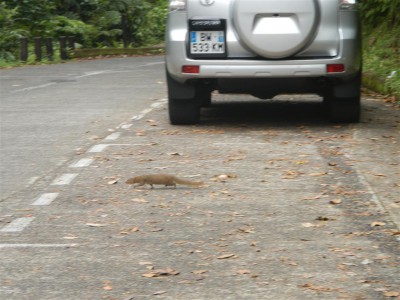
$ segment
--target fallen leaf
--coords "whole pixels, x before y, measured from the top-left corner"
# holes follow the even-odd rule
[[[233,212],[232,215],[234,217],[245,217],[245,215],[237,212]]]
[[[113,180],[112,180],[107,183],[110,185],[112,185],[118,183],[119,179],[120,178]]]
[[[361,263],[363,265],[367,265],[373,263],[372,261],[368,259],[364,259]]]
[[[236,255],[234,254],[226,254],[224,255],[218,256],[217,259],[226,259],[236,257]]]
[[[148,278],[162,277],[167,276],[175,276],[180,274],[180,272],[170,268],[166,268],[168,269],[157,269],[153,270],[148,273],[143,274],[142,276]]]
[[[92,141],[103,139],[101,137],[97,136],[93,136],[89,137],[90,140],[94,140]]]
[[[62,238],[69,240],[78,239],[78,237],[76,236],[66,236]]]
[[[246,156],[244,155],[240,155],[236,156],[228,156],[228,158],[224,161],[225,163],[228,162],[242,160],[246,158]]]
[[[304,227],[309,228],[315,228],[323,226],[322,224],[315,224],[308,222],[300,224]]]
[[[228,179],[228,176],[225,174],[221,174],[223,175],[219,175],[217,178],[220,180],[224,180]]]
[[[329,203],[333,205],[337,205],[342,203],[342,200],[340,199],[334,199],[329,202]]]
[[[180,134],[179,130],[164,130],[160,133],[163,135],[175,135]]]
[[[254,233],[254,228],[248,227],[241,227],[243,228],[239,228],[238,231],[242,233]]]
[[[152,232],[159,232],[163,231],[163,228],[155,228],[150,231]]]
[[[336,220],[336,219],[324,216],[320,216],[315,219],[318,221],[332,221]]]
[[[400,293],[395,291],[391,291],[384,293],[384,296],[387,297],[399,297],[400,295]]]
[[[138,203],[148,203],[150,202],[142,198],[136,198],[131,200],[131,201]]]
[[[294,179],[303,174],[303,173],[298,171],[286,170],[288,171],[284,171],[284,175],[280,178],[285,179]]]
[[[230,174],[224,174],[213,176],[215,177],[210,180],[224,182],[228,179],[238,178],[237,177],[237,175],[232,173]]]
[[[379,174],[381,173],[378,174],[374,174],[374,176],[381,177],[386,177],[386,175],[384,174]]]
[[[319,199],[326,194],[326,191],[323,192],[317,195],[316,196],[303,198],[303,200],[317,200]]]
[[[173,156],[181,156],[184,154],[177,152],[170,152],[172,153],[167,153],[168,155]]]
[[[207,270],[196,270],[191,272],[191,273],[198,275],[207,273],[209,271]]]
[[[321,292],[331,292],[335,290],[335,289],[327,287],[319,286],[315,285],[311,283],[305,283],[307,284],[299,285],[299,287],[304,288],[306,288],[314,291]]]
[[[281,262],[291,266],[298,266],[298,263],[294,261],[287,257],[280,257],[280,260]]]
[[[313,176],[313,177],[326,175],[329,173],[325,172],[321,172],[317,173],[310,173],[309,176]]]
[[[156,291],[158,292],[154,292],[153,295],[161,295],[167,293],[167,291]]]
[[[146,122],[151,123],[155,123],[156,121],[152,119],[147,119]]]
[[[103,289],[107,291],[113,290],[113,288],[110,283],[111,282],[106,281],[105,283],[104,281]]]
[[[138,232],[140,230],[139,227],[135,226],[136,227],[133,227],[129,229],[124,229],[120,231],[120,234],[125,235],[130,234],[128,233]]]
[[[224,134],[225,132],[224,130],[210,129],[196,129],[192,130],[193,133],[202,134]]]
[[[87,226],[92,227],[102,227],[107,226],[105,224],[97,223],[86,223]]]
[[[302,160],[300,161],[295,161],[295,164],[299,165],[303,165],[304,164],[309,163],[309,161],[306,161]]]
[[[371,227],[385,226],[387,224],[383,222],[372,222],[371,225]]]

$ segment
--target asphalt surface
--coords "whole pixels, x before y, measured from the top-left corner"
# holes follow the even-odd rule
[[[171,126],[167,120],[166,94],[162,57],[150,57],[77,62],[54,66],[34,67],[0,71],[2,92],[1,107],[2,198],[0,206],[0,299],[319,299],[396,299],[400,297],[399,254],[399,172],[399,138],[400,110],[377,95],[364,94],[362,123],[349,125],[331,124],[326,121],[320,99],[314,96],[281,96],[274,100],[260,101],[244,95],[232,96],[214,95],[215,105],[202,111],[202,122],[195,126]],[[152,173],[169,173],[186,179],[206,182],[204,188],[134,187],[123,182],[130,177]]]
[[[165,96],[164,74],[159,72],[163,65],[163,57],[138,58],[128,63],[123,59],[89,61],[82,63],[76,62],[54,65],[17,68],[9,70],[0,70],[1,121],[1,164],[0,168],[1,180],[0,187],[2,200],[24,187],[47,175],[70,159],[81,147],[85,148],[107,132],[115,130],[117,120],[128,120],[135,111],[139,112],[148,107],[148,102]]]

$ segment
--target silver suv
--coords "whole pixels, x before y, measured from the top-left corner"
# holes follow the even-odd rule
[[[170,0],[166,34],[166,71],[169,101],[169,116],[172,124],[192,124],[199,121],[201,107],[210,105],[212,91],[217,90],[221,93],[239,93],[250,94],[265,100],[282,93],[314,93],[322,96],[332,121],[337,122],[358,122],[360,114],[361,53],[360,42],[360,26],[356,0]]]

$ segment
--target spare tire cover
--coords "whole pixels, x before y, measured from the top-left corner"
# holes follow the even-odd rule
[[[319,13],[318,0],[234,0],[232,7],[233,22],[237,33],[243,46],[261,56],[268,58],[283,58],[293,55],[301,50],[312,41],[315,36],[319,21]]]

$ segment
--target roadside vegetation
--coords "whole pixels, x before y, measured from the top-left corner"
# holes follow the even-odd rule
[[[31,40],[35,37],[52,38],[57,41],[61,36],[75,36],[76,56],[91,56],[152,53],[160,53],[160,47],[152,49],[148,46],[159,45],[163,42],[168,0],[2,0],[0,4],[0,67],[16,66],[21,64],[19,57],[20,47],[20,38],[25,37]],[[379,92],[393,95],[400,102],[400,14],[400,0],[369,0],[360,2],[363,26],[364,82],[366,86]],[[52,62],[61,62],[56,42]],[[31,64],[37,63],[31,46],[31,50],[26,63]],[[40,63],[50,63],[46,58]],[[136,48],[143,48],[136,53]]]
[[[0,4],[0,66],[14,65],[19,63],[20,38],[25,37],[32,41],[33,37],[52,38],[56,41],[62,36],[73,36],[75,40],[75,48],[80,49],[102,49],[135,48],[158,44],[163,40],[164,36],[166,14],[168,1],[164,0],[2,0]],[[35,58],[31,50],[31,54],[28,58],[27,63],[35,63]],[[57,48],[55,48],[54,62],[59,61]],[[53,44],[57,47],[57,43]]]
[[[398,12],[400,11],[400,0],[370,0],[361,2],[363,29],[363,61],[364,85],[371,89],[384,94],[389,94],[393,96],[393,100],[400,104],[400,16]]]

